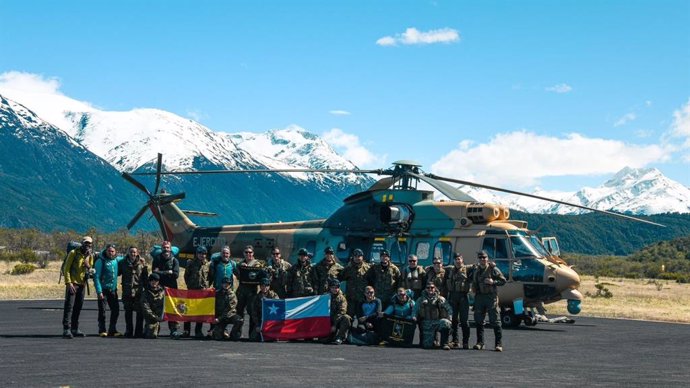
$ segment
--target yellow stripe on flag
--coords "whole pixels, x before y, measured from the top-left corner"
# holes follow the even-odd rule
[[[173,297],[168,295],[165,297],[164,310],[166,314],[170,314],[184,316],[191,316],[214,315],[215,307],[215,300],[213,297],[201,298],[193,298]]]

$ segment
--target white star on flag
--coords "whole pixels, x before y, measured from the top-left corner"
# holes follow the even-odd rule
[[[275,304],[272,304],[269,308],[269,312],[271,315],[276,314],[277,314],[278,308]]]

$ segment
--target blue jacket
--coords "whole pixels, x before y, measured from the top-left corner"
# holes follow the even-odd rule
[[[214,288],[219,291],[222,287],[221,283],[222,283],[223,278],[228,277],[231,281],[231,286],[234,286],[233,274],[237,265],[233,260],[229,260],[229,262],[225,263],[221,260],[212,257],[210,270],[213,282]]]
[[[393,316],[406,319],[412,319],[415,315],[415,301],[411,299],[412,290],[407,290],[408,298],[407,302],[401,304],[397,294],[392,298],[392,304],[388,306],[384,312],[385,315],[389,316]]]
[[[101,293],[105,290],[113,291],[117,290],[118,264],[125,258],[122,256],[118,256],[112,259],[107,258],[101,253],[95,263],[95,267],[94,284],[97,295]]]

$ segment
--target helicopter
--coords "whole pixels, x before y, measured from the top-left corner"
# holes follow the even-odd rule
[[[578,290],[580,279],[578,273],[561,258],[556,239],[551,236],[541,240],[535,232],[528,229],[527,222],[510,219],[510,211],[506,206],[479,201],[449,183],[478,187],[545,200],[640,222],[662,226],[654,222],[615,212],[600,210],[549,198],[423,172],[418,163],[410,160],[392,162],[393,168],[369,170],[301,169],[223,170],[189,171],[162,171],[162,154],[158,154],[155,172],[122,172],[123,177],[147,195],[149,199],[126,226],[130,230],[145,212],[150,210],[159,225],[162,236],[180,249],[179,257],[183,263],[193,257],[196,247],[201,246],[216,252],[228,245],[232,252],[240,252],[248,245],[252,245],[257,257],[268,257],[274,247],[280,248],[284,258],[293,263],[297,262],[297,251],[303,247],[313,254],[331,246],[340,262],[347,262],[355,249],[361,249],[369,263],[378,263],[383,250],[389,251],[392,262],[401,268],[406,265],[409,253],[417,255],[420,265],[427,266],[438,256],[446,266],[450,265],[455,252],[462,254],[466,265],[476,263],[477,251],[485,251],[509,281],[499,289],[499,302],[503,326],[514,327],[524,323],[529,326],[538,324],[532,310],[566,299],[568,313],[575,315],[580,313],[583,296]],[[162,175],[279,173],[280,172],[357,173],[384,176],[366,190],[351,195],[343,200],[343,205],[327,218],[304,221],[233,225],[206,227],[196,225],[188,216],[212,216],[216,213],[181,210],[176,204],[186,197],[184,192],[171,194],[159,190]],[[135,175],[155,175],[155,187],[153,192],[136,179]],[[444,195],[448,200],[434,200],[434,191],[418,189],[419,182],[424,182]],[[321,259],[315,256],[313,263]]]

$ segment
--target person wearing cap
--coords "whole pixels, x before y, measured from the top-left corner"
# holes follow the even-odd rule
[[[197,246],[193,260],[188,260],[184,275],[184,279],[188,290],[199,290],[211,288],[210,263],[207,259],[207,249],[203,246]],[[204,337],[203,330],[203,322],[195,322],[195,338],[200,339]],[[184,327],[182,337],[189,337],[191,332],[191,322],[185,322],[183,326]]]
[[[404,267],[401,273],[401,286],[412,291],[414,300],[420,297],[426,283],[426,273],[423,267],[418,264],[418,257],[414,254],[410,254],[408,257],[408,266]]]
[[[335,334],[333,341],[334,344],[339,345],[346,339],[349,329],[352,324],[352,318],[347,313],[347,307],[348,303],[344,295],[340,289],[340,281],[336,279],[330,279],[328,283],[331,296],[330,306],[331,332]]]
[[[425,290],[415,304],[415,312],[412,318],[421,322],[422,326],[421,339],[423,349],[433,349],[437,331],[440,333],[440,346],[445,350],[451,350],[448,342],[449,334],[451,327],[451,322],[449,319],[452,314],[452,309],[444,297],[440,295],[434,283],[428,282]]]
[[[369,270],[367,277],[370,285],[373,286],[382,302],[384,309],[391,304],[391,299],[395,294],[399,284],[401,273],[397,266],[391,263],[389,251],[383,249],[380,253],[380,263],[373,265]]]
[[[160,329],[160,323],[163,319],[164,303],[164,291],[160,284],[160,275],[157,273],[152,273],[148,278],[148,283],[140,301],[141,305],[141,310],[144,316],[145,324],[144,333],[144,337],[150,339],[154,339],[158,337],[158,333]]]
[[[276,247],[272,249],[269,264],[266,269],[270,276],[271,282],[270,286],[272,290],[276,292],[281,299],[287,298],[287,292],[288,274],[292,265],[282,258],[281,252],[279,248]]]
[[[79,330],[79,319],[83,304],[88,279],[95,271],[93,270],[94,258],[92,249],[93,243],[93,239],[89,236],[83,236],[80,247],[69,252],[64,262],[65,292],[65,297],[63,311],[63,338],[83,337],[85,336],[83,332]]]
[[[446,292],[445,279],[446,271],[443,266],[443,262],[441,257],[437,256],[433,258],[432,265],[426,268],[426,284],[432,282],[435,284],[436,288],[440,295],[445,297],[447,295]]]
[[[93,278],[94,286],[97,295],[98,309],[98,318],[99,336],[104,337],[119,337],[123,335],[117,331],[116,327],[119,314],[119,305],[117,285],[117,279],[119,275],[119,265],[125,257],[117,255],[117,251],[114,244],[108,244],[103,251],[101,251],[95,263],[95,274]],[[108,329],[106,330],[105,322],[106,318],[106,303],[111,312]]]
[[[344,267],[339,263],[334,254],[334,249],[329,246],[324,249],[324,257],[319,263],[315,265],[314,271],[315,289],[316,294],[324,294],[329,291],[328,280],[331,279],[337,279]]]
[[[250,340],[255,341],[261,340],[261,333],[260,329],[262,324],[263,302],[264,299],[280,299],[277,293],[270,289],[271,281],[269,277],[262,277],[259,283],[259,291],[253,300],[251,305],[250,312],[251,317],[256,325],[254,330],[249,333]]]
[[[215,304],[215,326],[213,330],[213,339],[220,340],[235,338],[239,338],[241,334],[237,331],[241,329],[242,319],[236,312],[237,302],[237,298],[232,289],[232,279],[228,277],[221,280],[221,289],[216,291]],[[230,335],[227,333],[226,328],[229,323],[233,325]]]
[[[454,253],[454,266],[448,269],[446,273],[446,287],[448,294],[448,300],[453,310],[451,334],[452,334],[452,347],[460,347],[458,335],[458,323],[462,330],[462,349],[469,349],[469,342],[470,330],[468,322],[469,312],[469,305],[468,294],[470,287],[470,280],[469,273],[471,273],[471,267],[465,266],[463,256],[459,253]]]
[[[301,248],[298,252],[298,262],[292,266],[288,274],[287,293],[290,298],[309,296],[315,295],[314,280],[314,272],[309,257],[309,253],[305,248]]]
[[[489,316],[489,322],[493,329],[495,337],[495,350],[500,352],[503,351],[502,342],[502,331],[500,323],[498,319],[499,314],[498,305],[497,287],[505,284],[506,280],[504,276],[494,263],[489,263],[488,253],[483,250],[477,253],[478,263],[472,277],[472,288],[475,292],[474,303],[474,320],[476,324],[477,332],[477,342],[473,349],[480,350],[484,348],[484,323],[487,312]]]
[[[258,292],[258,286],[255,282],[249,283],[245,282],[240,275],[240,268],[263,268],[264,266],[262,262],[254,258],[254,250],[252,245],[247,245],[243,250],[244,258],[235,268],[234,274],[239,280],[239,285],[236,291],[237,301],[237,313],[243,320],[243,321],[238,324],[239,326],[238,330],[232,330],[237,335],[241,335],[242,327],[246,311],[249,316],[249,333],[254,332],[256,324],[251,317],[250,308],[252,301]],[[240,336],[231,338],[234,340],[240,339]]]
[[[338,277],[340,281],[345,281],[347,285],[346,292],[346,298],[348,302],[348,309],[347,314],[352,317],[356,316],[358,306],[365,300],[365,289],[368,285],[367,274],[370,268],[370,264],[364,261],[364,255],[362,249],[355,249],[349,263],[345,267]]]
[[[121,274],[122,300],[124,309],[125,321],[125,338],[143,337],[143,316],[140,302],[143,291],[145,287],[148,274],[148,268],[145,261],[140,255],[137,247],[130,246],[124,259],[121,263]],[[133,322],[134,314],[136,312],[136,317]]]
[[[154,257],[153,256],[152,268],[152,272],[158,274],[160,278],[160,284],[162,288],[178,289],[179,266],[179,262],[172,252],[172,244],[168,241],[163,241],[161,245],[161,252]],[[180,338],[182,334],[179,330],[179,322],[172,321],[168,321],[168,326],[171,338],[176,339]]]

